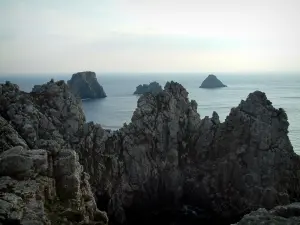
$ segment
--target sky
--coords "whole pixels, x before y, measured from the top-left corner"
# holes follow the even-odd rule
[[[89,70],[100,72],[240,72],[244,71],[265,72],[275,71],[300,72],[300,0],[294,0],[118,0],[0,0],[0,73],[48,73],[63,72],[70,73]]]

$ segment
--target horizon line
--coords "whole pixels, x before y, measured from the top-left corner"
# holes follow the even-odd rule
[[[176,71],[178,72],[170,71],[164,71],[160,72],[160,71],[151,72],[143,71],[139,72],[121,71],[105,71],[81,70],[82,71],[72,72],[0,72],[0,76],[19,75],[72,75],[76,73],[85,72],[94,72],[98,75],[101,74],[106,75],[110,74],[111,75],[122,75],[120,74],[129,75],[127,74],[134,75],[138,75],[159,74],[165,74],[169,75],[173,74],[175,75],[188,74],[192,75],[193,74],[197,75],[198,74],[208,74],[206,75],[213,74],[229,74],[236,75],[241,74],[245,75],[245,73],[250,74],[254,74],[252,75],[259,74],[300,74],[300,71],[208,71],[191,72],[187,71]]]

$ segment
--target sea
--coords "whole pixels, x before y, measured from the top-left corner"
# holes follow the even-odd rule
[[[281,73],[223,73],[215,74],[228,88],[212,89],[201,89],[199,87],[208,74],[202,73],[140,73],[136,74],[122,73],[97,73],[97,78],[99,82],[103,87],[107,95],[105,99],[98,99],[94,100],[88,99],[82,101],[83,108],[86,116],[87,121],[93,121],[101,124],[104,128],[114,130],[118,129],[125,123],[130,122],[133,113],[137,105],[138,96],[132,95],[136,87],[140,84],[147,84],[153,81],[158,81],[163,87],[167,81],[176,81],[183,85],[189,93],[189,100],[193,99],[197,101],[198,105],[198,112],[203,119],[206,116],[211,116],[214,110],[218,113],[221,121],[224,121],[232,107],[236,107],[242,99],[246,99],[249,93],[258,90],[265,92],[268,98],[272,102],[275,107],[284,109],[287,112],[289,124],[289,137],[296,153],[300,155],[300,73],[287,74]],[[29,92],[34,85],[46,83],[52,78],[55,80],[69,80],[72,74],[65,74],[61,73],[49,74],[44,74],[16,74],[10,75],[0,74],[0,83],[8,81],[18,84],[21,90]]]

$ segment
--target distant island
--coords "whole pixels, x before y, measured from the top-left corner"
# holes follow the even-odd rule
[[[139,95],[147,93],[151,93],[156,94],[162,91],[163,90],[160,84],[159,83],[154,81],[154,82],[149,83],[151,84],[146,84],[140,85],[136,87],[136,91],[132,94]]]
[[[202,83],[200,87],[201,88],[215,88],[228,87],[222,83],[215,75],[211,74],[202,82]]]
[[[102,86],[98,83],[95,72],[87,71],[83,72],[80,72],[73,74],[71,79],[67,83],[73,94],[80,97],[82,99],[88,99],[88,98],[92,99],[99,98],[103,98],[107,97],[107,96]]]

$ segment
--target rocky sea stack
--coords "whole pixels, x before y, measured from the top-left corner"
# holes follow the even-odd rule
[[[95,73],[90,71],[85,71],[87,72],[80,72],[72,75],[72,79],[67,82],[71,90],[75,96],[79,96],[80,98],[85,99],[92,98],[90,99],[99,98],[105,98],[106,94],[103,88],[98,82]]]
[[[68,86],[62,81],[52,81],[39,87],[36,92],[26,93],[19,90],[18,86],[8,82],[0,86],[0,224],[108,224],[108,219],[115,224],[169,224],[173,221],[177,224],[222,224],[255,225],[272,220],[281,224],[298,224],[299,219],[300,183],[300,158],[294,151],[288,137],[288,119],[284,109],[275,109],[263,92],[256,91],[252,93],[236,107],[232,109],[225,122],[221,123],[218,114],[214,112],[211,118],[207,117],[201,118],[197,111],[197,102],[188,99],[188,92],[177,82],[167,82],[163,91],[156,94],[148,93],[140,97],[130,123],[115,132],[108,132],[98,124],[86,123],[80,101],[70,91]]]
[[[140,85],[136,87],[136,91],[133,93],[139,95],[143,94],[148,93],[156,94],[162,91],[162,88],[158,82],[151,82],[150,84],[146,84]]]
[[[228,87],[222,83],[215,75],[211,74],[202,82],[202,83],[200,87],[201,88],[215,88]]]

